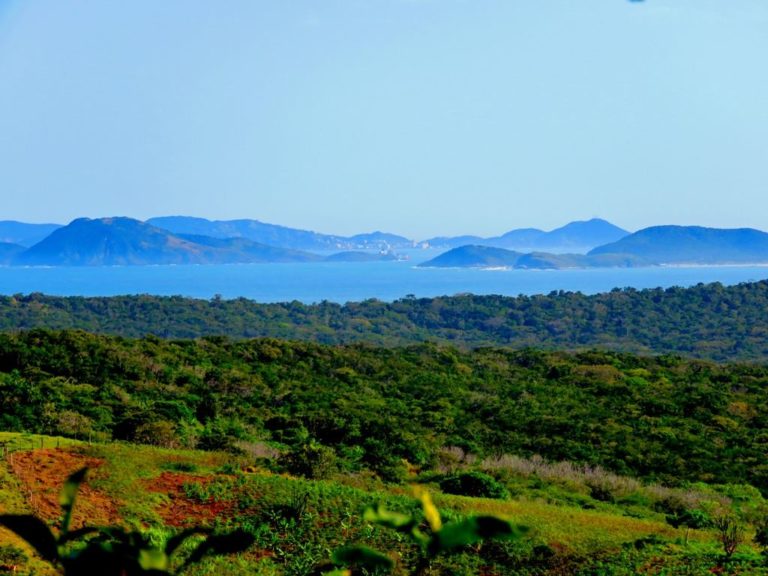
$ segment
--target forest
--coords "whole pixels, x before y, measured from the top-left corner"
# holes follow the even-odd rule
[[[205,336],[228,336],[236,339],[266,337],[334,344],[362,342],[391,347],[427,341],[468,349],[480,346],[495,346],[575,351],[595,348],[643,354],[673,354],[719,361],[739,360],[768,361],[768,280],[731,286],[700,284],[689,288],[621,289],[594,295],[560,291],[544,295],[514,297],[462,295],[428,298],[407,297],[390,303],[373,299],[342,305],[330,302],[261,304],[242,298],[230,300],[217,297],[210,300],[143,295],[110,297],[58,297],[39,294],[0,296],[0,330],[11,331],[36,328],[71,329],[129,337],[194,338]]]
[[[362,344],[334,346],[269,339],[234,340],[216,336],[193,340],[133,339],[42,329],[0,336],[0,428],[4,430],[61,435],[78,439],[121,440],[177,448],[244,450],[255,442],[273,442],[288,451],[313,451],[325,463],[351,471],[369,469],[387,481],[401,481],[409,467],[433,467],[442,449],[454,447],[478,457],[499,457],[505,454],[598,465],[616,473],[677,485],[687,481],[750,484],[768,493],[768,465],[764,457],[768,442],[768,367],[748,364],[720,364],[671,356],[648,357],[604,351],[572,353],[483,348],[467,352],[433,343],[386,349]]]

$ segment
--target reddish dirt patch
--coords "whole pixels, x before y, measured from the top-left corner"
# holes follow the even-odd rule
[[[86,456],[66,449],[57,448],[14,453],[9,460],[11,470],[20,480],[27,500],[35,515],[49,521],[57,521],[61,515],[59,496],[64,482],[69,475],[84,467],[88,467],[92,472],[103,464],[103,460]],[[74,510],[71,526],[74,529],[87,525],[113,525],[119,521],[117,502],[107,495],[91,487],[86,481],[80,488]]]
[[[167,495],[169,499],[169,504],[159,507],[158,512],[167,525],[175,527],[196,526],[206,524],[221,515],[229,515],[234,511],[235,501],[220,501],[210,498],[204,501],[190,498],[186,496],[183,486],[186,484],[195,483],[203,485],[210,483],[214,478],[166,471],[159,476],[145,482],[145,486],[148,491]]]

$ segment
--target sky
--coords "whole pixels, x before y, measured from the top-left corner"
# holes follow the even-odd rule
[[[768,229],[768,1],[759,0],[268,0],[0,0],[0,219],[65,223],[76,217],[190,215],[219,219],[248,218],[327,233],[346,234],[382,230],[420,239],[438,235],[495,235],[518,227],[554,228],[573,220],[603,217],[631,231],[659,223]]]

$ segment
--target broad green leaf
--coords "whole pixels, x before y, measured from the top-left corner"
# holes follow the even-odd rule
[[[408,532],[416,523],[412,517],[402,514],[389,511],[379,504],[375,509],[371,507],[367,508],[364,512],[363,518],[367,521],[376,523],[386,527],[394,529],[403,532]]]
[[[253,544],[255,540],[254,536],[242,530],[237,530],[228,534],[210,536],[196,548],[184,564],[184,567],[200,561],[207,554],[221,555],[241,552],[245,550]]]
[[[164,571],[168,569],[169,562],[169,558],[162,550],[156,549],[140,549],[138,557],[138,563],[143,570],[157,570]]]
[[[527,532],[527,528],[515,526],[504,520],[491,516],[475,516],[463,521],[446,525],[440,532],[435,535],[430,545],[430,552],[435,553],[446,552],[456,548],[489,539],[502,538],[518,538]]]
[[[412,517],[402,514],[388,511],[379,504],[375,509],[370,507],[365,510],[363,517],[367,522],[373,522],[409,535],[421,546],[425,546],[430,539],[420,531],[418,527],[418,521]]]
[[[382,568],[391,570],[394,565],[393,560],[384,554],[365,546],[353,546],[337,549],[333,554],[332,559],[335,564],[352,565],[362,567],[371,570],[381,569]]]
[[[101,532],[104,528],[94,527],[85,527],[75,530],[69,531],[61,536],[58,541],[59,546],[65,543],[79,539],[83,537],[94,533]]]
[[[61,528],[61,534],[65,535],[68,531],[71,520],[74,505],[79,487],[85,479],[88,469],[87,467],[79,470],[68,477],[65,483],[60,496],[60,503],[63,514]]]
[[[48,527],[44,522],[33,516],[29,515],[0,515],[0,525],[4,526],[16,534],[28,543],[39,553],[41,557],[50,562],[54,562],[59,558],[56,539]]]

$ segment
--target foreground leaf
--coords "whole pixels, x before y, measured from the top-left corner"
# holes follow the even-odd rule
[[[56,540],[50,529],[42,520],[30,515],[0,515],[0,525],[4,526],[16,534],[27,542],[36,550],[41,557],[50,562],[54,562],[59,558]]]
[[[71,520],[74,505],[80,485],[85,480],[88,470],[87,466],[77,471],[68,477],[64,484],[60,497],[60,503],[63,514],[61,528],[62,535],[65,535],[68,531]]]
[[[214,535],[210,536],[196,548],[184,564],[184,567],[200,561],[207,554],[220,555],[238,553],[244,551],[256,541],[254,536],[242,530],[237,530],[231,533],[222,535]]]
[[[370,570],[383,569],[391,570],[394,566],[393,560],[389,557],[382,553],[365,546],[353,546],[341,548],[333,552],[332,560],[335,564],[352,565],[362,567]]]
[[[386,510],[383,506],[379,505],[374,509],[370,507],[365,510],[363,518],[367,521],[376,523],[383,526],[403,532],[409,532],[416,523],[414,519],[406,515]]]
[[[462,521],[444,526],[434,537],[430,545],[430,549],[434,553],[446,552],[456,548],[472,544],[489,539],[501,539],[520,538],[527,532],[527,528],[515,526],[509,522],[492,516],[475,516]]]

